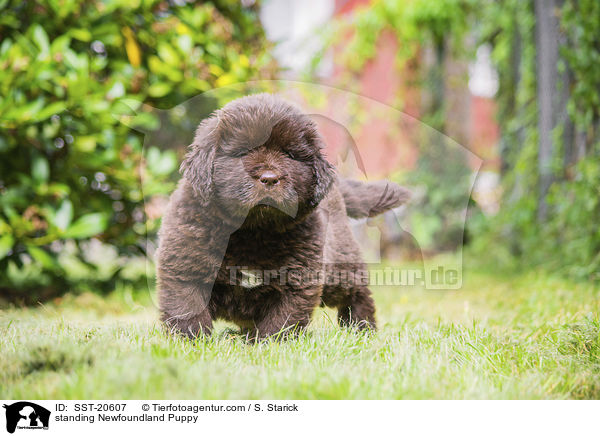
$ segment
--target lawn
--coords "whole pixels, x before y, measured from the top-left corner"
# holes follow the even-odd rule
[[[11,309],[0,312],[0,397],[18,399],[141,399],[145,398],[260,399],[568,399],[600,399],[600,287],[571,282],[537,271],[513,276],[484,270],[466,270],[463,290],[455,291],[428,291],[418,288],[374,288],[380,330],[375,334],[360,334],[337,327],[333,311],[319,309],[307,334],[285,342],[269,341],[256,345],[247,344],[229,324],[218,323],[211,339],[192,342],[166,336],[158,325],[151,297],[146,293],[118,292],[107,298],[89,294],[68,297],[39,307]]]

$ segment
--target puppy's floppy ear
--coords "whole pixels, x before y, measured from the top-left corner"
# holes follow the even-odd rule
[[[334,168],[323,156],[322,151],[325,145],[323,139],[318,131],[316,123],[309,119],[304,126],[304,130],[303,137],[314,150],[312,165],[314,174],[314,188],[313,195],[309,202],[311,207],[316,207],[327,194],[335,178],[335,172]]]
[[[217,130],[218,118],[212,117],[201,122],[196,132],[194,140],[189,149],[181,165],[180,170],[182,174],[189,182],[202,201],[207,201],[210,197],[212,190],[212,175],[213,163],[218,141],[218,134]]]
[[[314,163],[315,181],[315,187],[313,197],[311,200],[311,206],[315,207],[318,205],[328,192],[334,179],[334,169],[332,165],[325,160],[323,156],[319,154],[319,155],[315,157]]]
[[[334,180],[335,173],[334,168],[323,156],[320,151],[314,156],[313,169],[315,177],[315,186],[313,196],[310,202],[311,207],[316,207],[322,200],[328,192]]]

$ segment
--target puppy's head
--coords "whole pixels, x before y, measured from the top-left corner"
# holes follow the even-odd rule
[[[183,176],[190,182],[201,199],[217,204],[230,216],[268,224],[272,220],[297,219],[316,207],[326,194],[333,180],[333,169],[321,154],[322,140],[313,121],[294,107],[271,95],[261,94],[238,99],[228,104],[199,126],[195,139],[182,165]]]

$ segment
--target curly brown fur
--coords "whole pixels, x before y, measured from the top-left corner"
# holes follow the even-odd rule
[[[181,168],[184,176],[172,196],[161,227],[158,257],[158,283],[161,318],[173,332],[180,332],[192,337],[211,331],[213,320],[220,318],[235,322],[251,337],[257,339],[276,334],[301,330],[309,323],[314,308],[320,304],[337,307],[340,324],[375,329],[374,304],[365,281],[366,269],[349,227],[347,205],[353,216],[371,216],[398,205],[407,198],[407,191],[394,184],[367,184],[339,179],[322,155],[322,140],[313,121],[293,106],[271,95],[260,94],[235,100],[202,122]],[[260,282],[247,284],[241,266],[263,272]],[[314,273],[311,279],[293,278],[308,272]]]

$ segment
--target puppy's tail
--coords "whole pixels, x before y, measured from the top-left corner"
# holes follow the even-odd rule
[[[407,202],[411,195],[410,191],[392,182],[386,180],[373,182],[363,182],[339,178],[339,187],[344,199],[348,216],[354,218],[372,217],[401,205]]]

